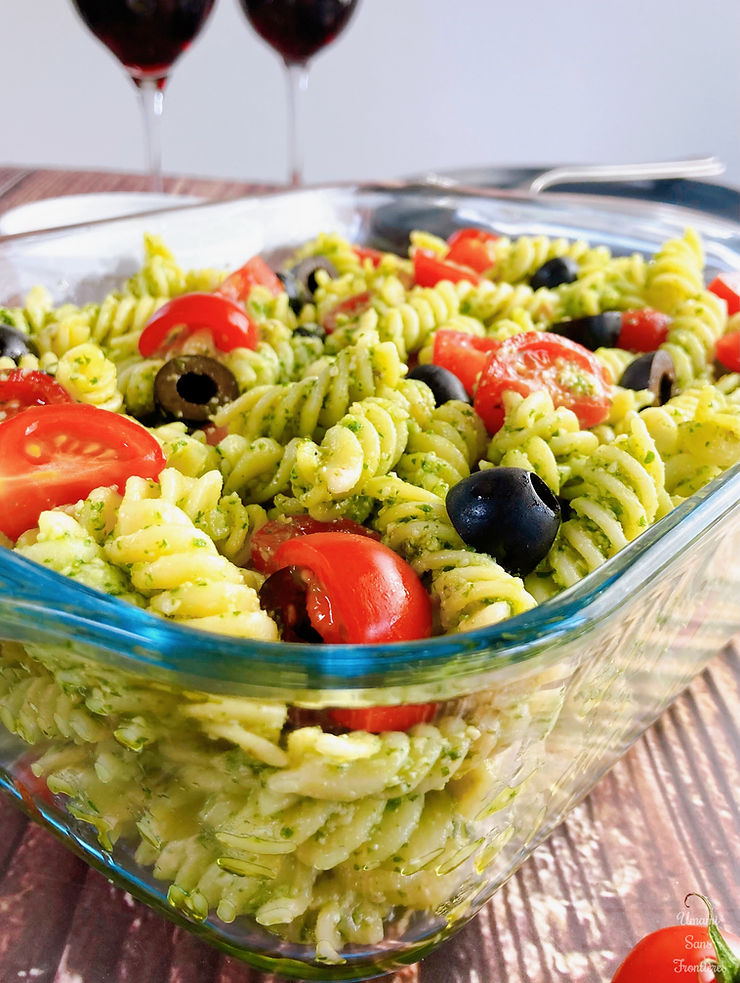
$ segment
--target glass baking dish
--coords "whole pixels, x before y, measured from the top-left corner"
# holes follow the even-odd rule
[[[464,924],[728,640],[740,626],[740,466],[736,466],[685,502],[583,581],[539,607],[493,627],[416,642],[352,647],[244,642],[187,629],[110,598],[0,548],[0,781],[34,819],[56,831],[70,847],[120,885],[227,952],[265,970],[305,979],[364,979],[420,959]],[[55,301],[91,301],[139,268],[143,233],[161,234],[183,265],[233,267],[254,252],[275,256],[324,230],[384,248],[403,250],[414,227],[445,235],[455,226],[483,223],[505,233],[585,238],[620,253],[652,250],[690,223],[704,236],[709,272],[740,267],[740,225],[662,206],[579,196],[542,197],[405,186],[316,188],[0,239],[0,298],[14,304],[37,282],[51,287]],[[405,731],[337,736],[316,726],[316,709],[430,703],[438,706],[433,720]]]

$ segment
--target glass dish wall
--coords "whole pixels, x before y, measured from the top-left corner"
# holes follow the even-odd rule
[[[187,630],[100,595],[0,549],[0,780],[36,819],[55,828],[71,846],[119,883],[224,949],[260,967],[307,979],[361,979],[416,959],[460,927],[737,630],[740,620],[740,470],[737,466],[673,512],[594,574],[549,603],[493,628],[414,643],[363,647],[250,644]],[[136,267],[142,231],[162,233],[184,262],[235,264],[251,251],[275,249],[327,228],[397,249],[411,226],[445,232],[451,223],[488,222],[505,231],[584,236],[617,249],[647,250],[691,220],[706,235],[711,266],[738,266],[738,228],[652,208],[612,208],[606,203],[435,194],[427,191],[345,190],[341,188],[189,210],[0,242],[3,297],[39,282],[57,283],[59,298],[100,292],[100,280],[124,277]],[[401,704],[430,704],[429,719],[406,732],[336,733],[324,708]]]

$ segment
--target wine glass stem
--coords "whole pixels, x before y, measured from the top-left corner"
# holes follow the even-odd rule
[[[302,115],[300,108],[301,97],[308,87],[309,68],[306,62],[297,62],[285,60],[286,73],[288,89],[288,156],[289,182],[291,187],[300,187],[303,182],[303,162]]]
[[[164,86],[166,81],[166,77],[156,78],[134,79],[137,91],[143,124],[148,168],[150,178],[151,190],[160,193],[163,189],[162,177],[161,126],[164,99]]]

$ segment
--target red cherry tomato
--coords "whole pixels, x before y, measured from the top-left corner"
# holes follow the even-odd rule
[[[380,706],[364,708],[333,708],[328,711],[330,719],[340,726],[350,730],[377,733],[388,731],[406,731],[417,723],[428,722],[433,719],[437,709],[437,704],[433,703],[411,704],[399,706]]]
[[[356,255],[361,261],[370,260],[373,266],[378,267],[383,257],[383,252],[369,247],[354,245],[352,248]]]
[[[666,314],[649,308],[623,311],[622,316],[620,334],[617,341],[617,347],[630,351],[647,353],[657,350],[659,346],[665,342],[667,336],[670,319]]]
[[[237,302],[217,293],[196,293],[178,296],[166,303],[152,316],[139,339],[139,353],[146,358],[171,351],[186,338],[198,331],[207,330],[211,335],[215,346],[222,351],[226,352],[238,347],[255,349],[258,341],[258,327]]]
[[[324,522],[307,515],[299,515],[269,521],[254,533],[251,539],[250,548],[251,565],[260,572],[268,575],[280,568],[281,564],[276,564],[274,557],[275,552],[282,543],[300,536],[322,532],[351,533],[357,535],[362,535],[378,540],[379,536],[375,531],[347,519],[338,519]]]
[[[513,391],[525,396],[540,390],[547,391],[556,406],[565,406],[575,413],[582,427],[591,427],[605,420],[609,413],[611,388],[604,368],[593,353],[577,343],[558,335],[544,332],[528,332],[504,340],[496,351],[489,354],[475,393],[474,407],[485,423],[489,433],[495,433],[504,423],[503,392]]]
[[[85,404],[68,403],[34,407],[0,424],[0,530],[13,540],[35,525],[41,512],[57,506],[74,503],[97,487],[113,486],[122,491],[128,477],[136,475],[146,478],[156,478],[165,465],[165,457],[157,440],[142,426],[129,418]]]
[[[371,295],[367,290],[363,292],[352,296],[342,301],[326,313],[322,320],[322,325],[328,334],[332,333],[337,327],[340,316],[344,316],[349,320],[357,317],[370,307]]]
[[[312,626],[326,643],[371,643],[400,641],[429,637],[432,629],[431,601],[418,576],[402,558],[383,544],[367,536],[336,532],[318,532],[287,540],[278,547],[273,558],[276,568],[298,567],[307,584],[306,607]]]
[[[733,332],[720,337],[717,341],[715,347],[715,357],[724,367],[733,372],[740,372],[740,332]]]
[[[715,975],[713,967],[716,962],[715,948],[705,925],[674,925],[656,931],[643,938],[627,956],[617,970],[611,983],[673,983],[680,979],[700,981],[707,983],[722,980],[726,983],[735,982]],[[740,954],[740,938],[728,933],[723,933],[725,940],[736,954]]]
[[[708,288],[712,292],[726,301],[728,314],[729,315],[737,314],[740,309],[740,271],[720,274],[713,279]]]
[[[498,350],[501,342],[491,338],[479,337],[462,332],[448,329],[440,329],[435,334],[432,359],[433,363],[447,369],[459,378],[468,393],[472,395],[479,375],[483,369],[488,353]]]
[[[18,368],[0,372],[0,421],[5,420],[32,406],[66,403],[72,401],[66,389],[45,372]]]
[[[241,267],[229,275],[214,292],[234,301],[246,301],[253,287],[259,285],[267,288],[275,297],[284,291],[284,286],[274,272],[260,256],[256,255],[250,259]]]
[[[472,227],[467,227],[456,231],[448,239],[449,251],[446,257],[447,261],[469,267],[481,274],[495,265],[496,259],[493,245],[499,237],[492,233],[485,230]]]
[[[432,252],[421,249],[416,249],[413,255],[414,279],[416,284],[423,287],[432,287],[443,280],[454,282],[467,281],[478,285],[482,279],[479,273],[469,267],[441,259]]]

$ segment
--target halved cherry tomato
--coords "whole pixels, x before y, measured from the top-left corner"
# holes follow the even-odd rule
[[[621,329],[617,342],[617,347],[630,351],[647,353],[657,350],[659,346],[665,342],[670,322],[668,315],[653,309],[645,308],[623,311],[621,321]]]
[[[469,394],[473,395],[476,381],[484,366],[489,353],[498,349],[501,342],[495,339],[475,336],[467,333],[448,329],[441,329],[435,333],[432,360],[434,364],[445,368],[458,377]]]
[[[353,245],[352,249],[361,261],[368,259],[371,261],[374,267],[378,266],[382,260],[383,256],[383,252],[369,247]]]
[[[591,427],[605,420],[609,413],[611,388],[605,369],[593,353],[577,343],[558,335],[544,332],[527,332],[504,340],[496,351],[489,354],[475,393],[474,407],[485,423],[489,433],[495,433],[504,423],[503,392],[513,391],[525,396],[540,390],[546,390],[556,406],[565,406],[575,413],[582,427]]]
[[[417,285],[424,287],[431,287],[442,281],[450,281],[454,283],[462,281],[468,281],[476,285],[480,283],[482,278],[479,273],[469,267],[441,259],[432,252],[424,249],[415,249],[413,256],[414,278]]]
[[[379,536],[375,531],[347,519],[338,519],[324,522],[307,515],[299,515],[269,521],[253,534],[250,545],[250,557],[252,566],[261,573],[270,574],[279,569],[280,565],[275,563],[274,556],[275,552],[281,544],[296,537],[320,532],[352,533],[356,535],[362,535],[378,540]]]
[[[253,287],[258,285],[267,288],[273,296],[277,296],[284,291],[284,286],[274,272],[259,255],[255,255],[241,267],[229,275],[216,289],[215,293],[235,301],[246,301]]]
[[[195,292],[178,296],[166,303],[152,316],[139,339],[139,352],[145,358],[172,351],[186,338],[198,331],[208,331],[211,335],[215,346],[222,351],[226,352],[238,347],[255,349],[258,341],[258,327],[237,302],[219,294]]]
[[[371,296],[369,291],[363,291],[363,292],[352,296],[342,301],[329,310],[324,316],[322,320],[322,324],[328,335],[336,329],[340,316],[346,316],[349,320],[360,315],[370,306]]]
[[[35,525],[41,512],[57,506],[74,503],[97,487],[112,486],[122,491],[127,479],[134,475],[155,479],[165,466],[165,458],[157,439],[142,426],[129,418],[85,404],[66,403],[33,407],[0,424],[0,530],[13,540]]]
[[[709,290],[726,301],[727,307],[728,315],[732,315],[740,312],[740,271],[735,272],[729,272],[720,274],[714,278],[708,287]]]
[[[717,341],[715,347],[715,357],[724,367],[733,372],[740,372],[740,332],[733,332],[720,337]]]
[[[41,371],[18,368],[0,372],[0,421],[5,420],[32,406],[66,403],[73,401],[66,389],[49,375]]]
[[[497,262],[493,245],[499,237],[492,233],[482,229],[471,227],[467,227],[458,230],[447,239],[449,250],[445,260],[469,267],[480,273],[491,268]]]
[[[273,561],[277,568],[297,567],[306,585],[306,608],[312,626],[326,643],[371,643],[399,641],[429,637],[432,629],[431,601],[417,574],[399,555],[381,543],[366,536],[343,532],[319,532],[293,538],[282,543],[274,553]]]
[[[433,719],[437,709],[437,703],[427,703],[390,706],[379,706],[364,708],[333,708],[328,711],[330,719],[340,726],[350,730],[377,733],[388,731],[406,731],[417,723],[428,722]]]

